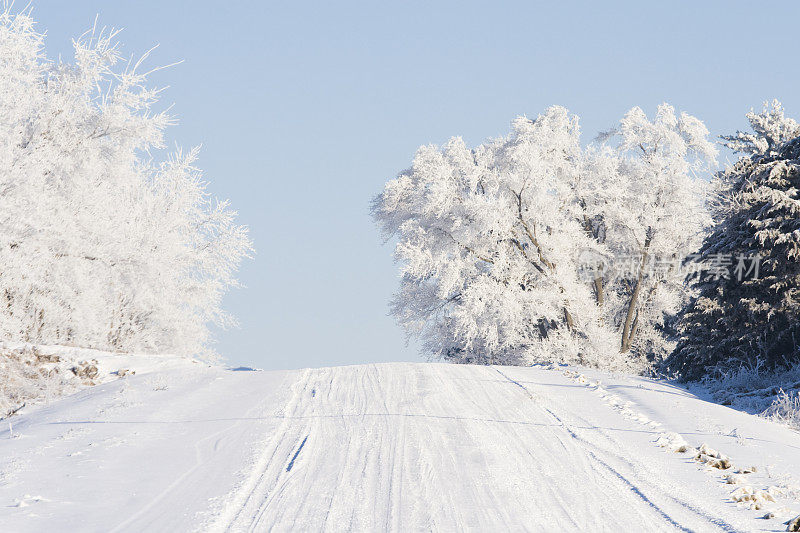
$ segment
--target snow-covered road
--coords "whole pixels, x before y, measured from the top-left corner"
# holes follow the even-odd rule
[[[231,371],[214,368],[193,368],[132,377],[103,385],[18,417],[0,435],[0,524],[3,531],[79,530],[84,531],[322,531],[590,530],[595,531],[781,531],[784,521],[800,513],[800,493],[794,485],[800,472],[800,435],[775,424],[699,399],[675,386],[638,378],[564,369],[491,367],[398,363],[276,372]],[[705,442],[730,457],[734,467],[722,472],[693,461],[693,453],[677,453],[655,441],[674,431],[695,448]],[[772,491],[762,510],[731,501],[730,494],[739,487]],[[725,475],[753,464],[758,472],[740,475],[740,485],[725,484]],[[777,518],[759,519],[770,509]]]

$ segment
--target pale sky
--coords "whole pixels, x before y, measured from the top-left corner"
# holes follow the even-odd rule
[[[800,2],[686,2],[344,2],[178,1],[34,0],[34,17],[47,32],[48,55],[71,55],[70,39],[89,29],[98,13],[100,24],[125,28],[120,37],[126,53],[139,54],[160,43],[151,65],[185,62],[156,75],[155,84],[170,86],[163,99],[181,121],[170,133],[170,142],[186,147],[203,144],[200,162],[214,194],[229,199],[251,231],[258,255],[243,265],[240,278],[247,288],[232,291],[225,304],[239,319],[241,328],[220,333],[217,348],[231,364],[277,369],[418,359],[422,357],[387,314],[387,303],[398,282],[391,246],[384,246],[368,214],[370,201],[386,181],[409,165],[417,146],[461,135],[470,144],[507,133],[510,121],[521,113],[533,117],[554,103],[580,115],[585,142],[612,125],[634,104],[651,114],[663,100],[704,120],[714,136],[747,127],[744,114],[767,99],[780,98],[790,116],[800,117],[800,71],[797,67],[797,38]]]

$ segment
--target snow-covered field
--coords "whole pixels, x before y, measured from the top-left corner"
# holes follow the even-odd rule
[[[270,372],[212,367],[185,362],[110,381],[42,407],[27,408],[0,427],[0,523],[3,531],[237,531],[528,530],[555,531],[781,531],[800,510],[800,434],[774,423],[697,398],[681,388],[645,379],[562,367],[525,368],[402,363]]]

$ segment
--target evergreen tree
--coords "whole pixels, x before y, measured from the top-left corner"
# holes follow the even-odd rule
[[[678,322],[679,343],[675,351],[667,361],[667,370],[694,380],[710,372],[757,364],[772,368],[787,366],[800,361],[800,195],[800,127],[796,121],[786,118],[779,103],[775,101],[758,114],[752,112],[747,115],[754,132],[723,137],[728,147],[745,156],[718,175],[713,182],[715,193],[712,209],[715,224],[700,250],[694,284],[699,293]]]

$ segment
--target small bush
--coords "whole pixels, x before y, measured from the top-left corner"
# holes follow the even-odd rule
[[[796,391],[792,394],[781,391],[777,398],[775,398],[769,408],[764,411],[763,415],[771,419],[800,429],[800,391]]]
[[[725,372],[718,372],[704,379],[703,383],[716,401],[753,414],[758,414],[765,417],[800,429],[800,364],[777,370],[766,370],[760,360],[756,360],[753,364],[743,365],[736,369]]]
[[[26,404],[46,402],[84,386],[95,384],[93,380],[97,375],[96,362],[74,362],[63,359],[60,355],[44,352],[37,347],[28,345],[20,348],[0,348],[0,418],[5,418],[13,414]]]

